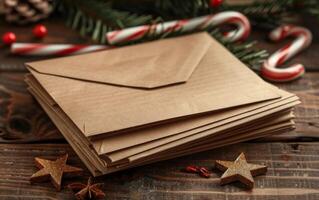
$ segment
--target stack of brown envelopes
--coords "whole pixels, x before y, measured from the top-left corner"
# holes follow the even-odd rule
[[[191,35],[157,41],[131,46],[81,55],[28,63],[27,66],[31,73],[26,78],[29,89],[94,176],[105,174],[128,168],[223,146],[287,131],[294,128],[292,108],[299,103],[298,97],[292,94],[279,89],[265,82],[249,69],[225,48],[206,33],[199,33]]]

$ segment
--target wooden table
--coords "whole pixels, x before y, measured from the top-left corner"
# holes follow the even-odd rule
[[[289,63],[293,63],[299,61],[305,64],[309,72],[303,78],[288,84],[281,84],[277,86],[295,93],[301,98],[302,102],[296,109],[296,117],[297,129],[292,132],[266,138],[252,142],[234,145],[218,149],[137,168],[95,179],[105,183],[104,188],[108,199],[213,199],[217,200],[242,199],[260,199],[264,200],[303,199],[314,200],[319,198],[319,71],[319,61],[318,56],[319,44],[318,36],[311,47]],[[8,49],[1,47],[0,52],[0,120],[0,151],[0,199],[73,199],[72,193],[66,187],[60,192],[56,192],[50,183],[30,185],[29,177],[37,170],[33,162],[34,156],[39,156],[52,159],[66,152],[70,154],[69,163],[78,166],[84,166],[43,111],[27,91],[23,78],[25,71],[22,64],[27,61],[36,60],[40,58],[12,56],[8,54]],[[247,191],[238,184],[232,184],[220,187],[218,183],[221,173],[216,171],[209,180],[194,175],[181,172],[184,167],[191,164],[201,165],[212,169],[215,159],[234,160],[240,152],[245,152],[249,161],[266,164],[269,168],[267,175],[256,178],[255,188],[251,191]],[[87,43],[75,32],[65,27],[62,21],[52,20],[45,22],[51,33],[42,42],[53,43]],[[32,42],[31,27],[13,27],[1,23],[0,28],[0,34],[8,30],[16,32],[19,41]],[[260,41],[259,47],[267,49],[272,52],[283,44],[270,44],[264,40],[264,34],[256,32],[252,37]],[[64,188],[69,182],[80,181],[85,182],[90,173],[86,172],[85,178],[69,179],[64,181]],[[313,33],[318,35],[318,29],[313,29]]]

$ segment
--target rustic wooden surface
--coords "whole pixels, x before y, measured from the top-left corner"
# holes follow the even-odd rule
[[[299,200],[303,199],[312,200],[319,199],[319,143],[268,143],[252,144],[239,144],[198,154],[161,162],[143,167],[139,167],[134,169],[95,179],[96,182],[104,182],[103,189],[106,193],[106,199],[147,199],[194,200],[198,199],[231,200],[247,199],[262,200],[281,200],[290,199]],[[17,145],[5,144],[0,146],[0,199],[72,199],[72,194],[65,186],[74,181],[85,182],[88,175],[80,179],[66,179],[63,183],[64,189],[59,193],[48,183],[30,185],[28,178],[38,169],[34,166],[33,156],[40,156],[51,160],[67,151],[70,155],[69,163],[75,166],[84,167],[78,158],[73,152],[68,145],[60,144],[43,145],[39,144],[23,144]],[[249,162],[264,164],[269,167],[266,175],[255,178],[255,187],[252,191],[248,191],[239,184],[232,184],[224,186],[219,186],[219,178],[221,173],[213,168],[215,159],[234,160],[241,152],[245,152]],[[202,178],[195,174],[181,172],[184,167],[192,164],[202,165],[213,171],[211,179]]]
[[[319,199],[319,148],[318,144],[319,136],[319,64],[318,54],[319,48],[318,27],[306,21],[316,37],[311,47],[289,63],[301,62],[306,65],[308,72],[303,78],[288,84],[279,84],[278,86],[295,93],[301,98],[302,102],[295,110],[297,129],[292,132],[261,139],[256,143],[240,144],[194,155],[158,163],[102,177],[95,180],[105,183],[104,189],[107,194],[107,199],[218,199],[222,200],[231,199],[256,199],[267,200],[306,199],[310,200]],[[24,62],[42,59],[35,57],[20,57],[9,55],[7,47],[0,47],[0,144],[0,167],[0,199],[72,199],[72,193],[66,189],[57,193],[49,183],[38,185],[30,185],[28,179],[36,170],[32,157],[39,156],[52,159],[66,152],[71,154],[70,163],[75,165],[85,167],[66,143],[50,120],[27,91],[23,78],[25,74]],[[212,178],[204,179],[192,174],[181,173],[181,169],[189,164],[196,164],[205,166],[212,169],[214,159],[235,159],[242,150],[247,154],[248,161],[269,165],[269,171],[266,176],[256,177],[256,188],[252,191],[246,191],[238,184],[229,185],[220,187],[218,183],[219,172],[214,171]],[[62,21],[51,20],[44,23],[49,27],[49,36],[42,41],[36,40],[32,37],[31,27],[18,27],[0,24],[0,35],[9,30],[17,33],[19,42],[72,43],[88,43],[75,32],[65,27]],[[260,41],[258,47],[268,49],[271,53],[285,43],[275,44],[266,42],[264,32],[257,32],[251,37]],[[78,179],[72,179],[72,181],[86,181],[88,172],[85,177]],[[71,182],[71,180],[66,180],[65,185]]]

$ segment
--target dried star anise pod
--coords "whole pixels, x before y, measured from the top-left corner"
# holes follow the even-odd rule
[[[99,188],[101,188],[103,184],[99,183],[92,184],[92,181],[91,176],[88,180],[87,184],[79,183],[73,183],[68,185],[68,189],[69,187],[73,192],[77,192],[75,193],[75,197],[79,200],[93,200],[102,199],[105,197],[105,193]]]

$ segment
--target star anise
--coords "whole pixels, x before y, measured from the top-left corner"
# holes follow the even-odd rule
[[[105,197],[105,193],[101,190],[101,188],[103,185],[102,183],[98,183],[92,184],[92,181],[91,176],[88,180],[87,184],[79,183],[73,183],[68,185],[68,189],[69,187],[73,192],[77,192],[75,194],[76,199],[81,200],[91,200],[102,199]]]

